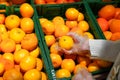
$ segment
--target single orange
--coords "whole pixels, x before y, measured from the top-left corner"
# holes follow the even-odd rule
[[[66,22],[65,22],[67,27],[71,28],[69,29],[76,27],[77,27],[78,24],[76,20],[74,21],[66,20]]]
[[[22,48],[27,50],[30,51],[34,50],[38,45],[38,41],[37,37],[35,33],[30,33],[32,34],[26,34],[22,40],[21,42],[21,46]]]
[[[78,27],[84,32],[89,30],[89,25],[87,21],[83,20],[84,21],[80,21],[78,24]]]
[[[86,36],[90,39],[94,39],[94,35],[91,33],[86,31],[86,32],[83,33],[83,36]]]
[[[20,28],[14,28],[12,29],[11,29],[9,33],[9,37],[12,39],[17,43],[21,43],[21,42],[25,35],[25,32]]]
[[[31,56],[26,56],[24,57],[23,57],[22,61],[21,59],[19,66],[20,64],[20,69],[24,72],[31,70],[31,69],[35,69],[36,65],[36,58],[35,58]],[[37,69],[36,68],[36,70],[37,70]]]
[[[77,20],[78,19],[79,11],[75,8],[69,8],[65,11],[65,15],[68,20]]]
[[[22,16],[23,17],[28,17],[29,18],[33,16],[34,12],[34,10],[32,6],[28,3],[24,3],[20,5],[20,13]]]
[[[54,33],[55,37],[60,37],[66,35],[69,31],[70,29],[65,25],[60,25],[55,28],[55,32]]]
[[[109,27],[110,27],[110,31],[113,33],[118,32],[120,32],[120,20],[118,19],[114,19],[111,23]]]
[[[74,41],[72,37],[65,35],[67,36],[63,36],[59,38],[58,45],[62,48],[68,50],[70,50],[73,46],[74,45]],[[69,44],[69,45],[68,46],[68,44]]]
[[[75,63],[73,59],[63,59],[62,64],[61,62],[61,67],[62,69],[66,69],[72,73],[73,72],[75,67]]]
[[[8,16],[7,16],[5,20],[5,25],[7,29],[11,30],[11,29],[19,27],[20,23],[20,18],[16,15],[12,14]]]
[[[55,69],[56,68],[57,68],[61,66],[62,61],[62,57],[58,54],[51,53],[50,56],[52,63]]]
[[[84,20],[84,14],[81,12],[79,12],[77,21],[79,22],[80,21]]]
[[[21,21],[20,26],[22,30],[26,33],[32,33],[34,29],[34,23],[32,19],[30,18],[22,18]]]
[[[114,18],[116,19],[120,19],[120,8],[115,8],[115,13]]]
[[[14,61],[14,57],[13,53],[5,53],[1,56],[4,58],[12,61],[13,63]]]
[[[14,40],[7,38],[9,39],[2,40],[2,42],[0,44],[0,48],[2,52],[11,52],[15,51],[16,45]]]
[[[111,40],[113,41],[120,40],[120,32],[116,32],[114,33],[113,33],[110,39]]]
[[[66,69],[58,69],[56,72],[56,78],[67,78],[71,77],[71,73]]]
[[[48,47],[49,47],[56,42],[55,36],[53,35],[45,35],[45,40]]]
[[[24,74],[23,78],[24,76],[24,80],[41,80],[41,76],[42,78],[41,73],[41,72],[36,69],[32,69],[28,71]]]
[[[115,13],[115,7],[112,5],[108,5],[110,4],[103,6],[98,12],[98,16],[104,18],[108,20],[114,17]]]
[[[3,75],[5,68],[4,64],[0,62],[0,75]]]
[[[46,34],[53,34],[55,30],[55,26],[52,21],[46,20],[41,24],[43,32]]]
[[[23,80],[23,78],[22,73],[15,69],[11,69],[6,71],[5,72],[3,75],[3,80]]]
[[[104,18],[97,18],[97,22],[100,27],[102,31],[107,31],[109,29],[109,25],[107,20]]]
[[[65,24],[64,18],[60,16],[55,16],[52,20],[53,24],[54,22],[54,25],[58,26],[57,25]]]
[[[89,72],[93,72],[99,70],[100,70],[100,69],[99,65],[95,62],[91,63],[88,65],[88,70]]]

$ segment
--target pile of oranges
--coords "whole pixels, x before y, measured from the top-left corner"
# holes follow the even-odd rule
[[[88,31],[90,26],[89,26],[88,22],[84,19],[85,17],[83,13],[79,11],[75,8],[68,8],[65,12],[66,19],[60,16],[56,16],[51,20],[50,20],[46,18],[41,18],[39,19],[42,29],[44,33],[46,43],[49,48],[50,52],[50,57],[52,61],[54,67],[57,71],[56,72],[56,76],[57,78],[70,77],[73,75],[71,74],[76,74],[78,70],[83,68],[87,69],[90,72],[96,71],[102,69],[100,68],[105,68],[111,66],[111,64],[112,63],[101,60],[94,60],[90,59],[89,52],[84,53],[83,55],[71,54],[66,54],[58,50],[58,45],[63,48],[67,50],[70,50],[74,45],[74,41],[72,37],[67,35],[67,33],[72,32],[73,32],[81,36],[86,36],[90,39],[94,39],[94,35],[89,32]]]
[[[26,3],[25,3],[20,6],[20,13],[22,17],[17,16],[19,15],[14,14],[8,15],[0,14],[0,54],[0,80],[47,80],[47,74],[43,71],[43,62],[40,56],[40,48],[38,45],[38,40],[36,35],[34,31],[34,22],[32,19],[33,13],[34,15],[34,10],[30,4]]]
[[[113,41],[120,40],[120,8],[119,7],[115,7],[114,5],[109,4],[104,6],[98,11],[98,16],[97,21],[103,32],[107,40],[112,40]]]

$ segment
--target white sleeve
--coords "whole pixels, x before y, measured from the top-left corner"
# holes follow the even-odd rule
[[[97,40],[89,40],[90,51],[91,53],[91,58],[94,58],[101,59],[113,62],[115,61],[117,56],[120,51],[120,41],[112,41],[97,39],[99,40],[95,39]]]

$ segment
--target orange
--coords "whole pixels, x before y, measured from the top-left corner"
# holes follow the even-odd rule
[[[45,35],[45,40],[48,47],[49,47],[56,42],[55,36],[53,35]]]
[[[0,33],[7,32],[6,26],[4,24],[0,24]]]
[[[48,80],[47,75],[45,72],[41,72],[42,79],[40,80]]]
[[[114,17],[115,13],[115,7],[113,5],[107,4],[109,5],[106,5],[102,7],[101,8],[98,12],[98,16],[104,18],[108,20]]]
[[[23,72],[25,72],[35,68],[36,66],[36,58],[35,58],[31,56],[27,56],[23,57],[23,58],[20,62],[20,67]]]
[[[75,8],[69,8],[65,11],[65,15],[68,20],[77,20],[78,19],[79,11]]]
[[[67,36],[63,36],[59,38],[58,45],[62,48],[68,50],[69,50],[73,47],[74,43],[73,38],[69,36],[65,35]],[[68,44],[69,44],[69,45],[68,46]]]
[[[24,37],[25,35],[25,33],[22,29],[18,28],[15,28],[11,29],[9,33],[9,37],[15,41],[16,43],[20,43]]]
[[[65,35],[69,32],[69,28],[65,25],[60,25],[55,28],[55,32],[54,33],[55,37],[60,37]]]
[[[0,75],[2,75],[4,73],[5,67],[3,63],[0,63]]]
[[[79,12],[77,21],[79,22],[80,21],[84,20],[84,14],[81,12]]]
[[[45,4],[45,0],[35,0],[35,4]]]
[[[23,76],[22,75],[20,71],[19,73],[19,71],[15,69],[11,69],[6,71],[5,72],[3,75],[3,80],[23,80]]]
[[[6,18],[4,14],[0,14],[0,24],[4,24],[5,22],[5,18]]]
[[[55,68],[61,67],[60,66],[62,62],[62,57],[58,54],[51,53],[50,56],[52,63],[54,67]]]
[[[3,1],[5,2],[0,2],[0,4],[8,6],[10,6],[10,4],[11,3],[7,2]]]
[[[73,59],[63,59],[62,64],[61,62],[61,67],[62,69],[66,69],[72,73],[75,67],[75,63]]]
[[[78,73],[81,69],[86,69],[87,71],[87,66],[79,64],[77,64],[74,69],[74,73],[73,71],[74,74]]]
[[[2,52],[11,52],[15,51],[16,45],[14,40],[7,38],[9,39],[2,40],[2,42],[0,44],[0,48]]]
[[[22,30],[26,33],[32,33],[34,29],[34,23],[32,19],[30,18],[22,18],[21,21],[20,26]]]
[[[64,18],[60,16],[55,16],[52,20],[53,23],[55,23],[53,24],[57,26],[58,25],[64,24],[63,25],[65,24]]]
[[[38,45],[34,50],[30,51],[30,55],[37,58],[40,54],[40,47]]]
[[[79,27],[75,27],[71,29],[70,32],[74,32],[79,35],[83,35],[83,29],[82,31]]]
[[[46,34],[53,34],[53,33],[55,30],[55,26],[52,22],[52,21],[47,20],[45,21],[41,24],[43,32]]]
[[[111,23],[109,27],[110,27],[110,31],[113,33],[118,32],[120,32],[120,20],[118,19],[114,19]]]
[[[71,28],[69,29],[76,27],[77,27],[78,24],[76,20],[74,21],[66,20],[66,22],[65,22],[67,27]]]
[[[13,53],[4,53],[3,56],[3,58],[10,60],[13,62],[14,62],[14,57]]]
[[[90,58],[82,56],[77,56],[77,63],[87,66],[91,63],[91,62]]]
[[[84,21],[80,21],[78,24],[78,27],[84,32],[89,30],[89,25],[87,21],[83,20]]]
[[[5,71],[9,70],[13,68],[14,68],[14,62],[8,59],[6,59],[2,57],[0,59],[0,63],[3,63],[5,68]]]
[[[110,40],[111,36],[112,36],[112,32],[108,31],[104,31],[103,33],[106,39],[109,40]]]
[[[7,29],[11,30],[11,29],[19,27],[20,23],[20,18],[16,15],[12,14],[8,16],[7,16],[5,20],[5,25]]]
[[[29,51],[28,51],[25,49],[21,49],[17,51],[14,53],[14,60],[18,65],[24,57],[29,55]]]
[[[22,16],[23,17],[28,17],[29,18],[33,16],[34,12],[34,10],[32,6],[28,3],[24,3],[20,5],[20,13]]]
[[[41,59],[40,58],[36,58],[36,69],[40,71],[41,71],[43,67],[43,63]]]
[[[113,33],[110,39],[111,40],[113,41],[120,40],[120,32],[116,32],[114,33]]]
[[[108,21],[104,18],[97,18],[98,25],[99,25],[102,31],[107,31],[109,29],[109,25]]]
[[[39,21],[41,25],[44,21],[48,21],[48,19],[46,18],[39,18]]]
[[[103,60],[98,60],[100,59],[96,60],[95,60],[98,65],[102,68],[107,68],[112,66],[112,62],[107,61]]]
[[[71,73],[66,69],[58,69],[56,72],[56,78],[67,78],[71,77]]]
[[[88,32],[84,32],[83,35],[83,36],[87,36],[89,39],[94,39],[94,37],[92,33]]]
[[[26,34],[22,40],[21,42],[21,46],[22,48],[27,50],[30,51],[34,50],[38,45],[38,41],[37,37],[35,33],[30,33],[32,34]]]
[[[100,70],[100,68],[98,64],[94,62],[92,64],[91,62],[88,66],[88,70],[89,72],[93,72],[99,70]]]
[[[41,80],[41,76],[42,78],[41,73],[42,72],[40,72],[36,69],[32,69],[28,71],[24,74],[23,78],[24,76],[24,80]]]
[[[0,77],[0,80],[3,80],[3,77]]]
[[[57,53],[55,54],[59,53],[58,50],[58,42],[56,42],[50,46],[50,53]]]

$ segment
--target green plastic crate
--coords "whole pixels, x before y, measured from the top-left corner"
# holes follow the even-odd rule
[[[46,55],[45,54],[44,48],[40,37],[39,34],[38,28],[36,27],[38,27],[36,22],[35,15],[35,13],[32,18],[32,19],[34,22],[34,31],[38,39],[38,45],[40,48],[41,55],[38,57],[42,59],[43,63],[43,67],[42,71],[44,71],[47,75],[47,77],[51,80],[52,80],[51,75],[51,74],[50,70],[48,66],[49,66]],[[5,10],[5,12],[3,11],[4,12],[0,12],[0,14],[5,14],[7,16],[11,14],[14,14],[19,16],[20,18],[21,16],[19,10],[19,6],[14,6],[16,5],[12,6],[7,6],[3,5],[1,6],[0,4],[0,10]]]
[[[38,19],[43,17],[49,19],[50,21],[53,17],[58,16],[63,16],[61,17],[65,18],[65,14],[64,14],[66,10],[67,9],[71,7],[73,7],[77,9],[81,12],[84,13],[85,17],[85,20],[88,21],[89,25],[90,25],[90,29],[89,31],[93,34],[96,39],[105,39],[104,35],[103,35],[101,30],[98,26],[98,24],[94,23],[96,19],[92,12],[91,11],[91,10],[87,2],[85,1],[81,2],[69,4],[65,4],[51,5],[34,5],[35,9],[36,17],[37,20],[36,21],[39,27],[38,30],[39,28],[39,32],[41,36],[41,39],[43,43],[44,49],[46,53],[46,57],[47,57],[49,62],[49,66],[53,75],[53,80],[56,80],[55,73],[54,72],[56,71],[53,67],[50,57],[49,53],[50,54],[48,46],[46,44],[43,31],[42,30],[41,26]],[[98,71],[96,71],[92,73],[93,75],[98,74],[100,74],[106,72],[110,70],[110,68],[106,68],[108,69],[102,69]],[[66,78],[58,79],[57,80],[71,80],[71,76],[70,78]]]

